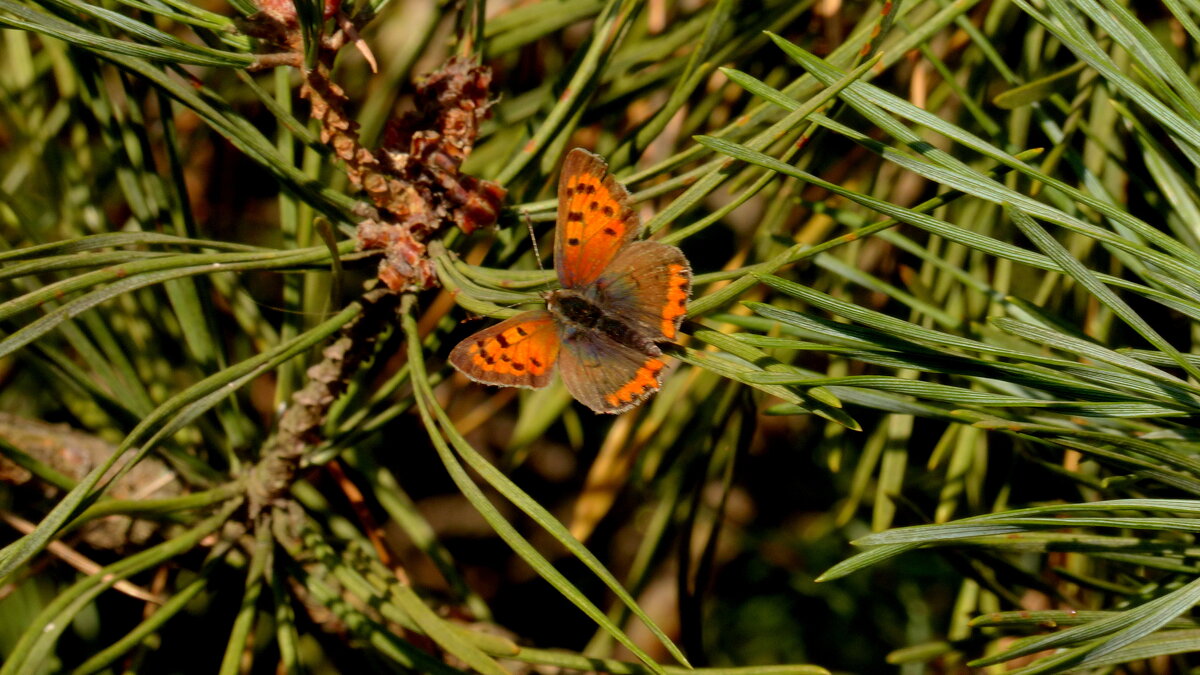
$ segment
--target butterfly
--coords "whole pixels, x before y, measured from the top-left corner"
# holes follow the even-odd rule
[[[608,173],[604,159],[579,147],[568,152],[560,174],[554,260],[561,289],[545,293],[546,309],[526,312],[480,331],[460,342],[450,353],[449,363],[473,380],[490,385],[541,388],[549,383],[556,365],[571,396],[598,413],[623,413],[644,401],[659,389],[665,364],[658,343],[676,340],[691,291],[691,268],[678,247],[637,238],[642,228],[626,188]]]

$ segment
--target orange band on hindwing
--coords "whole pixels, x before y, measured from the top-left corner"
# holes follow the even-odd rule
[[[615,408],[634,401],[641,396],[656,390],[660,387],[658,376],[665,365],[661,360],[651,358],[639,369],[632,380],[613,393],[606,395],[605,400],[609,405]]]
[[[690,276],[685,265],[673,264],[668,267],[670,279],[666,297],[666,302],[662,311],[662,319],[661,332],[667,338],[673,340],[676,336],[676,328],[677,322],[686,312],[690,288]]]

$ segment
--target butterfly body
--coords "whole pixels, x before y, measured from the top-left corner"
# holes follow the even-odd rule
[[[468,377],[487,384],[539,388],[548,384],[556,363],[570,394],[598,413],[621,413],[639,404],[659,389],[665,364],[658,343],[674,341],[690,294],[691,269],[679,248],[653,241],[636,241],[640,225],[625,188],[610,175],[602,158],[577,148],[567,155],[560,180],[555,265],[562,288],[545,294],[547,309],[523,313],[468,337],[452,350],[449,361]]]
[[[580,292],[568,288],[547,294],[547,308],[558,322],[560,338],[565,342],[575,342],[592,332],[598,332],[608,337],[618,344],[634,349],[648,356],[660,357],[661,351],[652,337],[640,334],[637,329],[605,312],[604,307]]]

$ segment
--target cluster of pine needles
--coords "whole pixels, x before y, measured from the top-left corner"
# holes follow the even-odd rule
[[[1200,544],[1200,186],[1200,3],[1196,0],[468,0],[419,3],[382,0],[0,0],[0,673],[216,672],[651,673],[1005,672],[1186,673],[1200,665]],[[538,304],[549,287],[558,166],[574,146],[598,152],[629,190],[648,237],[681,247],[694,268],[693,293],[661,392],[621,417],[592,415],[557,383],[537,391],[480,387],[446,365],[449,348],[490,321]]]

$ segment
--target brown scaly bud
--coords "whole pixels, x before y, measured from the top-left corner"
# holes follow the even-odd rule
[[[461,166],[473,148],[481,122],[489,115],[491,70],[471,59],[453,57],[439,69],[420,78],[415,86],[415,110],[386,125],[381,146],[375,152],[362,147],[356,122],[346,113],[350,102],[344,90],[330,79],[332,59],[349,38],[370,57],[353,21],[339,14],[340,0],[325,0],[326,18],[337,15],[338,32],[322,40],[316,65],[304,73],[300,96],[310,101],[310,116],[319,122],[320,138],[343,164],[352,184],[366,193],[376,213],[359,224],[359,249],[383,249],[379,278],[393,291],[422,290],[437,282],[423,243],[446,226],[456,226],[466,233],[496,223],[506,192],[500,185],[460,173]],[[280,52],[261,56],[256,67],[303,64],[302,43],[292,0],[256,0],[261,11],[242,24],[244,30]]]
[[[260,41],[272,52],[289,56],[281,62],[298,67],[302,62],[302,38],[298,29],[293,11],[291,25],[286,21],[286,14],[282,20],[271,11],[262,11],[235,21],[240,31]]]
[[[459,168],[473,148],[480,124],[489,112],[488,88],[491,80],[491,70],[468,59],[453,58],[440,69],[420,79],[415,90],[416,110],[386,126],[380,148],[368,162],[346,162],[350,179],[367,192],[383,217],[362,222],[359,227],[359,249],[383,248],[386,256],[380,265],[379,278],[393,290],[419,290],[432,286],[436,280],[423,242],[449,224],[467,232],[496,223],[506,191],[497,184],[462,174]]]
[[[289,26],[298,26],[298,20],[294,0],[257,0],[255,3],[262,12],[268,15],[280,23]],[[332,17],[340,10],[341,0],[326,0],[324,6],[324,14],[323,18],[327,20]]]
[[[390,122],[385,129],[379,155],[387,157],[393,172],[414,184],[428,186],[427,190],[420,191],[430,199],[445,204],[430,204],[427,210],[436,211],[440,205],[448,219],[468,233],[477,228],[494,224],[506,191],[499,185],[462,175],[459,170],[472,148],[481,122],[487,117],[491,103],[488,98],[491,70],[472,61],[455,57],[451,59],[440,69],[421,78],[415,90],[416,109],[402,118]],[[415,210],[412,204],[402,198],[390,203],[375,202],[382,209],[401,217]],[[469,204],[470,208],[464,212],[461,208]]]
[[[386,258],[380,263],[378,276],[390,289],[397,292],[423,290],[433,287],[436,282],[436,272],[426,253],[426,246],[413,236],[413,229],[429,230],[431,226],[426,222],[422,228],[412,228],[413,224],[422,223],[422,219],[416,218],[410,222],[408,227],[371,220],[362,221],[358,227],[360,249],[384,249]]]

